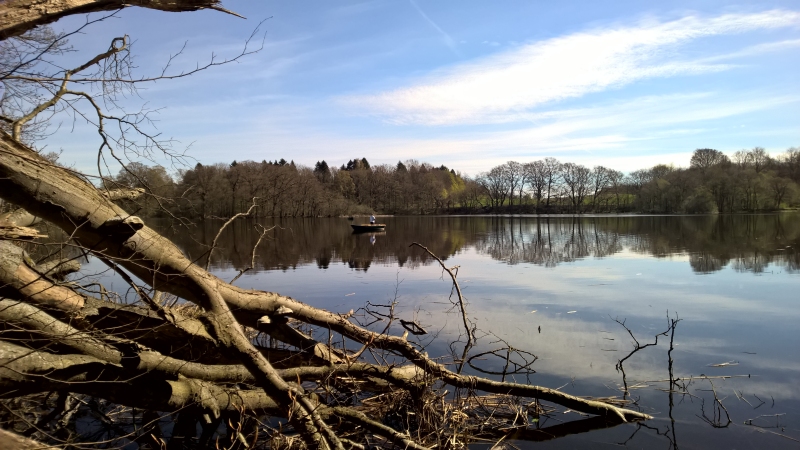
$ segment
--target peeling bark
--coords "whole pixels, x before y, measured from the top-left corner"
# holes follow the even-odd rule
[[[135,200],[145,194],[145,190],[141,188],[135,188],[131,189],[118,189],[106,191],[103,192],[103,195],[110,200],[114,201],[121,200]]]
[[[38,223],[41,222],[41,218],[35,216],[27,212],[26,210],[20,208],[6,213],[0,214],[0,226],[6,226],[29,227]]]

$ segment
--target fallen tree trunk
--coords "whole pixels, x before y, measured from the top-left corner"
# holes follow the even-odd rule
[[[25,257],[23,249],[14,245],[7,241],[0,240],[0,295],[27,300],[40,304],[68,311],[76,311],[84,306],[85,298],[72,290],[55,284],[33,268]],[[49,267],[44,268],[48,271],[53,269]]]
[[[313,308],[293,299],[268,292],[245,290],[226,283],[189,261],[175,245],[114,204],[96,188],[82,179],[51,163],[12,139],[9,135],[3,134],[0,141],[0,191],[5,199],[60,227],[80,245],[101,257],[110,260],[151,284],[154,289],[169,292],[196,303],[213,314],[206,315],[214,339],[238,353],[248,370],[271,397],[280,399],[279,404],[299,407],[293,416],[303,421],[307,435],[314,436],[313,442],[318,447],[338,446],[335,439],[327,435],[320,417],[312,413],[314,407],[306,401],[297,404],[289,398],[304,398],[302,393],[284,382],[266,359],[251,350],[237,322],[269,332],[270,324],[287,315],[297,320],[329,329],[360,343],[399,353],[430,375],[450,385],[509,395],[532,397],[556,403],[581,412],[617,418],[622,421],[648,418],[645,414],[619,408],[610,404],[582,399],[542,387],[499,382],[476,377],[457,374],[429,358],[403,338],[376,333],[357,326],[341,315]]]
[[[473,386],[488,392],[527,396],[555,402],[584,413],[616,416],[627,419],[643,419],[649,416],[633,411],[622,411],[615,406],[584,400],[546,388],[495,382],[456,374],[426,357],[405,339],[376,333],[359,327],[337,314],[311,307],[288,297],[268,292],[245,290],[224,282],[187,259],[173,243],[146,226],[128,226],[131,216],[107,199],[94,186],[51,163],[3,133],[0,137],[0,191],[5,199],[62,228],[83,246],[104,257],[112,259],[141,279],[152,283],[154,289],[169,292],[197,303],[205,309],[211,309],[210,292],[216,293],[228,304],[242,324],[256,328],[261,317],[275,315],[281,307],[287,308],[295,319],[332,329],[355,341],[381,348],[398,351],[410,361],[453,385],[462,387]]]

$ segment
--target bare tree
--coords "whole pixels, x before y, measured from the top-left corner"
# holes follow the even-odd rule
[[[522,164],[515,161],[508,161],[505,165],[504,173],[507,178],[507,183],[510,191],[509,198],[511,207],[513,204],[513,197],[515,192],[519,192],[518,201],[518,205],[521,205],[523,190],[525,185],[526,179]]]
[[[771,161],[771,159],[769,155],[763,147],[756,147],[748,152],[748,158],[751,163],[754,170],[758,173],[760,173],[768,167]]]
[[[592,182],[592,171],[584,166],[573,163],[565,163],[562,167],[562,177],[567,195],[571,201],[572,207],[575,212],[580,212],[584,200],[589,193]]]
[[[787,175],[795,182],[800,184],[800,148],[793,147],[788,149],[780,158],[786,168]]]
[[[624,183],[625,178],[623,172],[611,169],[610,168],[608,175],[609,183],[613,190],[616,201],[616,206],[619,211],[620,205],[620,196]]]
[[[543,159],[543,176],[546,182],[546,197],[547,195],[546,206],[550,207],[550,202],[553,192],[557,190],[561,174],[562,166],[560,162],[557,159],[550,157]]]
[[[698,169],[703,173],[711,167],[729,162],[729,158],[718,150],[706,148],[698,149],[694,151],[690,160],[690,166]]]
[[[592,179],[592,188],[593,192],[592,201],[593,208],[597,210],[598,201],[600,194],[609,184],[611,180],[611,175],[612,169],[609,169],[603,166],[595,166],[592,172],[591,181]]]
[[[493,207],[495,208],[503,206],[509,195],[513,195],[513,186],[510,182],[514,179],[514,175],[508,175],[509,167],[504,164],[493,168],[489,171],[479,175],[476,181],[482,185],[490,199]]]
[[[524,164],[524,170],[526,175],[526,179],[529,185],[531,186],[536,203],[537,208],[539,207],[547,185],[547,179],[545,178],[544,167],[544,163],[540,160]]]

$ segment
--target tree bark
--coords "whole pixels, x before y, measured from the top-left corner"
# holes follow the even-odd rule
[[[21,300],[25,299],[43,305],[67,311],[76,311],[82,308],[85,302],[85,297],[68,288],[57,285],[31,267],[25,260],[24,250],[7,241],[0,241],[0,295],[2,295]]]
[[[130,6],[137,6],[164,11],[175,12],[194,11],[202,9],[212,9],[233,14],[222,7],[220,0],[8,0],[0,4],[0,40],[19,35],[37,26],[51,23],[69,15],[118,10]]]
[[[45,445],[41,443],[16,434],[6,430],[0,429],[0,447],[4,448],[20,450],[59,450],[59,448]]]

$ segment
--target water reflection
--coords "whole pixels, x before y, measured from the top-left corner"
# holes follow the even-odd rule
[[[546,448],[597,448],[597,442],[638,448],[700,448],[737,448],[744,442],[753,448],[776,447],[785,437],[752,433],[745,424],[763,414],[782,414],[786,423],[796,423],[800,409],[799,362],[791,348],[800,347],[795,289],[800,266],[800,214],[662,217],[635,216],[571,217],[388,217],[384,233],[353,234],[345,219],[281,220],[261,224],[276,227],[256,250],[256,274],[236,281],[243,288],[270,289],[334,311],[359,310],[365,303],[397,300],[397,318],[419,321],[437,339],[408,336],[431,354],[451,362],[449,342],[462,335],[461,319],[450,308],[450,285],[433,259],[410,243],[418,242],[462,269],[459,279],[468,301],[469,319],[479,327],[478,342],[469,355],[484,372],[504,373],[503,362],[487,357],[500,340],[536,355],[535,373],[523,381],[563,389],[570,394],[622,396],[626,382],[641,409],[657,418],[644,424],[608,428],[599,420],[556,422],[578,418],[560,416],[551,423],[540,422],[506,438],[518,443],[570,435],[560,441],[535,443]],[[254,222],[240,221],[222,234],[212,261],[213,271],[228,280],[250,264],[259,235]],[[194,226],[191,233],[175,230],[172,237],[191,256],[202,263],[221,221]],[[643,346],[664,330],[665,312],[685,319],[676,332],[674,352],[668,338],[625,361],[626,381],[614,367],[632,349],[632,335],[614,319],[624,321]],[[714,419],[715,387],[734,424],[720,430],[702,420],[704,414]],[[387,333],[398,337],[405,331],[396,324]],[[327,330],[320,330],[320,339],[327,339]],[[715,367],[731,360],[736,365]],[[760,399],[770,399],[760,410]]]
[[[716,272],[728,266],[739,272],[761,273],[773,266],[795,274],[800,267],[800,213],[766,215],[666,216],[557,217],[408,217],[386,218],[387,230],[379,233],[352,234],[348,221],[341,219],[288,219],[265,223],[275,227],[256,250],[256,270],[285,270],[311,264],[325,270],[332,264],[344,264],[353,269],[366,271],[374,264],[396,264],[401,267],[415,267],[432,263],[431,257],[418,249],[408,248],[413,241],[422,243],[444,259],[471,248],[494,259],[511,265],[525,263],[551,267],[589,257],[600,258],[626,252],[646,254],[658,258],[687,254],[693,272],[704,274]],[[212,266],[217,269],[248,268],[259,233],[252,222],[242,220],[225,229],[212,258]],[[170,236],[194,259],[204,262],[209,245],[221,224],[216,220],[196,225],[190,233],[174,229]],[[155,223],[156,228],[169,231],[166,223]]]

